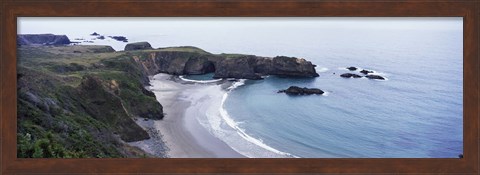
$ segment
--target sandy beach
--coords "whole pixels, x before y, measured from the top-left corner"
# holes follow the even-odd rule
[[[157,155],[162,151],[154,148],[157,146],[161,146],[158,139],[161,139],[166,148],[167,157],[174,158],[215,158],[219,157],[226,158],[235,158],[244,157],[208,131],[197,121],[197,115],[206,115],[205,112],[198,112],[186,114],[186,110],[195,111],[199,111],[198,107],[202,105],[208,105],[213,99],[209,96],[202,97],[201,100],[193,102],[188,100],[189,94],[201,92],[205,88],[219,85],[211,84],[195,84],[187,82],[183,82],[179,79],[167,74],[158,74],[152,78],[150,89],[154,92],[158,101],[162,104],[165,115],[163,120],[147,122],[137,122],[145,128],[152,127],[162,136],[158,138],[155,137],[148,140],[135,143],[135,145],[152,154]],[[154,140],[157,139],[157,142],[150,140]]]

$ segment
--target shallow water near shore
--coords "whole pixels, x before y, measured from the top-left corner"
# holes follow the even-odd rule
[[[95,31],[107,35],[125,35],[130,42],[147,41],[155,48],[192,45],[216,54],[225,53],[240,53],[271,57],[282,55],[303,58],[315,64],[320,77],[314,78],[284,78],[269,76],[262,80],[239,81],[226,88],[211,82],[211,75],[187,76],[179,77],[199,86],[205,86],[204,91],[197,92],[211,95],[211,105],[202,105],[199,94],[186,94],[185,98],[197,104],[199,108],[185,110],[186,115],[200,116],[196,120],[210,133],[236,151],[248,157],[365,158],[454,158],[463,153],[463,27],[462,18],[372,18],[293,18],[275,19],[261,18],[255,19],[221,18],[177,18],[166,20],[157,20],[134,22],[130,25],[116,20],[122,26],[142,27],[143,32],[131,29],[102,27],[88,23],[88,30],[72,30],[67,33],[61,33],[67,30],[52,31],[51,26],[45,32],[40,28],[30,27],[42,33],[66,34],[71,38],[82,37]],[[291,96],[276,92],[290,86],[319,88],[328,93],[323,95]],[[352,79],[340,78],[340,73],[358,73],[362,69],[374,70],[376,74],[384,76],[387,80]],[[112,45],[118,52],[128,43],[95,40],[96,43],[81,43]],[[361,68],[354,72],[344,68],[354,66]],[[206,115],[195,115],[203,109]]]

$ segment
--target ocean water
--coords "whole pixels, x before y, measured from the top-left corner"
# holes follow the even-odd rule
[[[111,26],[98,26],[86,19],[70,20],[89,27],[70,30],[37,27],[34,31],[27,30],[34,19],[21,18],[19,33],[45,33],[66,34],[70,37],[85,37],[94,32],[127,36],[130,42],[147,41],[154,47],[183,46],[187,45],[196,46],[212,53],[242,53],[273,57],[278,55],[293,56],[306,59],[317,65],[318,78],[282,78],[271,76],[259,81],[240,80],[226,91],[215,111],[219,113],[218,120],[230,135],[214,134],[236,150],[249,157],[362,158],[454,158],[463,153],[463,49],[462,18],[264,18],[257,19],[239,18],[179,18],[130,20],[131,25],[119,19],[114,20]],[[388,80],[351,79],[341,78],[340,74],[348,72],[345,68],[351,66],[372,70]],[[328,92],[324,95],[292,96],[276,93],[281,89],[285,89],[292,85],[319,88]],[[195,81],[210,81],[211,75],[199,76],[185,76],[180,78]],[[112,46],[121,51],[126,43],[111,41],[100,41]],[[115,22],[129,27],[111,30]],[[58,19],[46,19],[50,24],[63,21]],[[225,133],[221,127],[210,131]],[[146,32],[138,32],[139,25]],[[246,142],[250,146],[245,150]],[[231,139],[233,134],[237,139]]]

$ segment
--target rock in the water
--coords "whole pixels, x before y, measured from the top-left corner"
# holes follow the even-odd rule
[[[365,74],[365,75],[369,73],[373,73],[373,71],[362,69],[364,70],[360,71],[361,73]]]
[[[267,74],[274,75],[293,77],[317,77],[320,75],[316,72],[315,68],[317,66],[313,64],[309,61],[304,60],[306,59],[291,57],[281,56],[277,56],[272,59],[272,70]]]
[[[106,38],[104,36],[101,36],[97,37],[97,39],[104,40]]]
[[[309,88],[303,87],[305,88],[301,88],[297,86],[290,86],[289,88],[285,90],[281,90],[276,93],[285,93],[291,95],[305,95],[316,94],[320,94],[320,95],[324,93],[325,92],[317,88]]]
[[[128,39],[126,37],[122,36],[109,36],[109,37],[118,41],[127,42],[128,42]]]
[[[385,80],[385,78],[381,76],[377,75],[366,75],[368,76],[364,76],[370,79],[374,79]]]
[[[355,67],[348,67],[347,69],[351,71],[354,71],[358,69]]]
[[[67,45],[71,43],[69,39],[66,35],[62,35],[44,34],[20,34],[18,35],[17,36],[17,45]]]
[[[341,74],[340,76],[346,78],[352,78],[350,77],[357,78],[361,78],[362,76],[356,74],[348,73],[343,73],[345,74]]]
[[[144,50],[153,49],[149,43],[147,42],[138,42],[134,43],[130,43],[126,45],[124,50],[126,51],[137,50]]]
[[[95,32],[89,35],[93,36],[99,36],[99,34]]]

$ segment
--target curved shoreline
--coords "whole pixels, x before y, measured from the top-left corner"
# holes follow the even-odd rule
[[[208,132],[198,121],[194,115],[186,115],[186,112],[193,103],[197,103],[208,102],[208,98],[201,101],[189,101],[184,94],[191,94],[203,88],[200,86],[178,83],[171,80],[172,75],[160,74],[156,74],[150,82],[151,84],[150,88],[155,94],[158,101],[163,105],[166,115],[163,120],[155,121],[153,126],[162,133],[162,138],[168,148],[167,152],[167,156],[173,158],[214,158],[218,157],[223,158],[243,158],[244,156],[234,150],[225,143]],[[196,113],[199,115],[204,115],[201,113]]]

